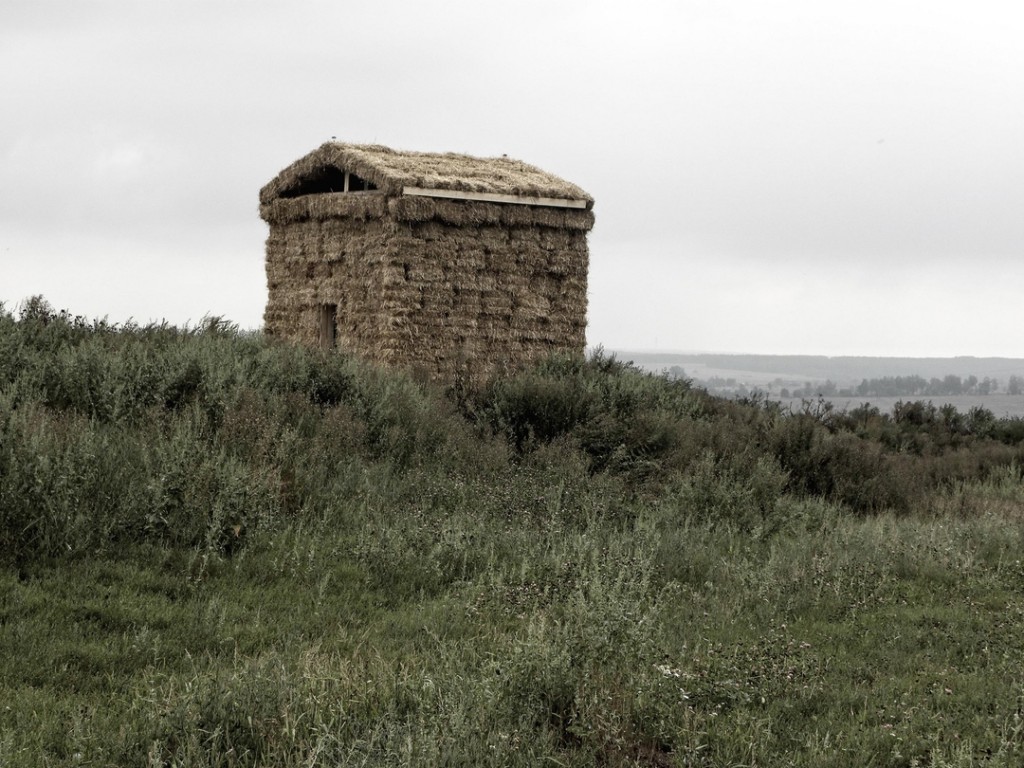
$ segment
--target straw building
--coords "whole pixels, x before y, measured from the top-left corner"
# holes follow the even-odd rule
[[[264,317],[266,334],[306,344],[340,348],[380,363],[416,369],[435,379],[450,380],[459,372],[482,376],[556,352],[582,353],[585,340],[588,253],[586,235],[593,225],[593,199],[578,187],[530,165],[507,158],[481,159],[463,155],[399,152],[385,147],[328,142],[286,168],[260,191],[260,216],[271,226],[265,253],[269,295]]]

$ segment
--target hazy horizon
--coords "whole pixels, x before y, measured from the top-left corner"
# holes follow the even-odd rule
[[[976,359],[1004,359],[1018,361],[1024,361],[1024,357],[1017,357],[998,355],[957,355],[941,356],[889,355],[836,355],[809,353],[770,353],[698,350],[641,349],[637,348],[621,347],[613,349],[602,345],[587,345],[587,353],[595,351],[600,347],[607,353],[613,353],[626,352],[634,354],[680,356],[725,356],[748,357],[806,357],[836,359],[856,359],[860,358],[871,359],[941,360]]]

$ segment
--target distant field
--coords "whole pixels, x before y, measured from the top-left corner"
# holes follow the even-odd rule
[[[1005,382],[1011,375],[1024,376],[1024,359],[963,357],[941,358],[846,357],[763,355],[683,354],[614,350],[614,354],[621,360],[633,361],[638,367],[657,372],[679,366],[691,377],[706,378],[713,376],[735,379],[740,382],[763,384],[778,379],[795,382],[831,380],[840,386],[855,385],[862,380],[890,376],[918,375],[928,379],[947,375],[989,377]]]
[[[737,383],[752,387],[764,388],[770,383],[782,380],[785,386],[801,386],[818,381],[825,380],[812,375],[789,372],[745,370],[717,367],[701,363],[692,363],[680,367],[684,369],[687,378],[705,380],[716,378],[727,379],[734,379]],[[672,371],[672,366],[662,365],[654,366],[640,365],[645,369],[657,372]]]
[[[674,366],[683,369],[686,377],[701,385],[715,379],[733,381],[734,385],[768,392],[770,398],[799,409],[803,398],[781,398],[778,393],[783,386],[792,390],[829,379],[841,388],[853,388],[865,378],[917,375],[927,378],[942,377],[946,375],[992,377],[1004,388],[1010,375],[1024,375],[1024,360],[1004,358],[832,358],[816,356],[785,356],[646,353],[620,351],[615,353],[619,359],[633,361],[638,367],[657,373],[672,370]],[[949,403],[963,413],[980,406],[992,411],[997,417],[1024,417],[1024,395],[1010,395],[998,392],[990,395],[962,395],[879,397],[836,396],[827,398],[838,409],[853,409],[867,402],[888,414],[900,400],[932,402],[937,406]]]

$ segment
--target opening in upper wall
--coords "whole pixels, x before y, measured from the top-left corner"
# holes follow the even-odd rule
[[[315,194],[377,191],[377,186],[357,175],[332,166],[326,166],[301,179],[295,184],[280,193],[281,198],[291,198]]]

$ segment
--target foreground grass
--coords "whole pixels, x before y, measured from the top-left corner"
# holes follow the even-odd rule
[[[372,531],[293,530],[279,533],[235,559],[197,564],[191,557],[145,547],[116,556],[54,563],[23,582],[6,573],[0,634],[0,757],[3,765],[82,764],[86,765],[537,764],[545,757],[562,764],[739,765],[1016,765],[1024,749],[1024,599],[1021,526],[1005,519],[988,488],[968,491],[981,511],[972,518],[855,519],[823,509],[820,524],[759,543],[702,522],[661,533],[650,519],[617,528],[597,522],[559,532],[459,514],[430,513],[397,534],[430,571],[444,570],[447,556],[437,542],[448,536],[479,538],[489,562],[474,575],[431,590],[394,555],[396,542],[383,554]]]
[[[35,307],[38,315],[0,323],[0,521],[0,765],[308,766],[312,765],[1013,766],[1024,759],[1024,491],[1013,448],[919,418],[911,432],[872,413],[849,419],[867,442],[824,414],[788,417],[756,404],[736,406],[599,359],[584,367],[568,364],[448,399],[397,376],[382,376],[346,361],[273,348],[213,326],[200,332],[96,329]]]

